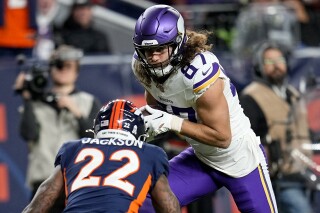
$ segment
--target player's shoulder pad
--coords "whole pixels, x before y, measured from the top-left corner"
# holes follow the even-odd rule
[[[196,55],[189,65],[183,68],[182,69],[184,73],[185,77],[185,83],[191,87],[192,85],[194,93],[196,93],[200,91],[213,83],[217,80],[220,75],[221,71],[221,67],[217,58],[214,54],[208,51],[206,51]]]
[[[167,158],[168,160],[168,157],[166,153],[161,147],[151,144],[147,143],[146,147],[147,145],[151,151],[152,149],[152,153],[150,153],[154,155],[154,158],[163,159],[164,156],[166,160]]]
[[[77,140],[71,140],[66,142],[61,146],[65,149],[72,149],[76,146],[78,146],[82,144],[81,141],[83,139],[79,139]]]
[[[71,140],[73,141],[68,141],[62,144],[59,149],[55,159],[54,164],[56,166],[60,164],[61,164],[61,162],[62,156],[71,155],[76,149],[77,151],[76,146],[82,145],[80,140]]]

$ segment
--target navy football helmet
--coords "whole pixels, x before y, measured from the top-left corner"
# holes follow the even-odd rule
[[[133,41],[137,55],[138,55],[138,59],[146,69],[149,74],[157,78],[161,78],[166,76],[174,70],[174,66],[178,65],[182,59],[182,54],[183,48],[187,40],[186,32],[184,24],[184,20],[181,14],[177,10],[170,6],[166,5],[156,5],[148,8],[144,12],[139,18],[136,23],[135,28],[135,33],[133,39]],[[168,61],[160,67],[158,66],[156,67],[148,63],[145,55],[145,51],[151,48],[159,49],[169,47],[170,45],[173,49]]]
[[[95,135],[101,138],[103,135],[108,134],[109,130],[123,130],[128,132],[132,134],[136,139],[140,140],[144,140],[144,138],[140,136],[145,136],[146,131],[145,130],[144,118],[142,113],[140,109],[135,106],[132,102],[125,100],[120,99],[116,99],[103,106],[98,113],[94,121],[94,128],[93,130]]]

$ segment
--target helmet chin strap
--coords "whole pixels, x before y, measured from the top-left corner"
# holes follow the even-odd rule
[[[160,79],[158,78],[167,79],[167,77],[169,77],[172,72],[177,68],[174,67],[178,66],[181,60],[182,56],[180,57],[179,55],[179,58],[175,58],[170,61],[169,62],[165,67],[161,66],[162,67],[153,68],[149,68],[149,70],[150,74],[154,76],[154,77]]]
[[[166,74],[161,74],[165,72],[161,72],[163,71],[163,69],[159,69],[158,67],[159,71],[158,75],[157,76],[153,70],[152,72],[149,68],[148,72],[150,76],[153,80],[155,82],[158,84],[163,84],[170,76],[174,71],[175,69],[175,67],[171,65],[167,65],[165,69],[167,69],[166,72]],[[160,73],[161,73],[160,76],[159,73]]]
[[[171,71],[174,67],[172,65],[168,64],[167,66],[163,68],[164,67],[153,68],[151,72],[152,72],[153,75],[159,78],[161,78],[169,74],[170,74]]]
[[[171,45],[168,46],[168,53],[169,57],[167,61],[163,62],[162,63],[160,67],[153,67],[152,65],[148,64],[147,60],[143,60],[146,65],[147,69],[149,69],[150,74],[156,78],[165,79],[175,70],[175,66],[178,66],[182,59],[182,54],[177,52],[179,52],[180,48],[176,45],[171,44]],[[169,48],[169,46],[173,47],[172,48],[172,51],[170,55]],[[165,66],[162,64],[166,64]]]

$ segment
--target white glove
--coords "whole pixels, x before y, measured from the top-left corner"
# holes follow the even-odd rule
[[[151,114],[149,115],[144,116],[144,119],[147,130],[147,132],[153,136],[155,136],[168,131],[171,130],[178,132],[182,131],[181,130],[182,124],[184,119],[181,118],[163,111],[151,108],[151,107],[147,105],[139,109],[143,110],[147,110],[146,111]]]

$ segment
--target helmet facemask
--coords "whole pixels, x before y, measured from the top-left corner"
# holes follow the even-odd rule
[[[173,54],[176,52],[177,48],[176,44],[171,43],[171,44],[148,46],[137,47],[135,48],[140,61],[148,73],[150,75],[156,78],[161,78],[165,77],[171,73],[175,69],[174,66],[178,64],[177,61],[177,55]],[[149,63],[146,54],[147,51],[163,52],[164,50],[168,55],[168,59],[162,62],[155,64],[153,64]],[[170,47],[172,48],[170,51]],[[156,50],[151,50],[154,49]]]

